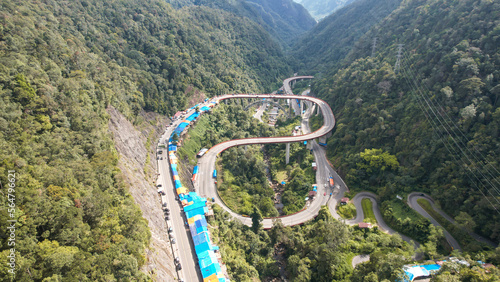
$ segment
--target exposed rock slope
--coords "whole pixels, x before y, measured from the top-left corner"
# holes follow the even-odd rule
[[[155,281],[173,281],[176,276],[171,249],[166,234],[166,226],[161,209],[161,205],[154,185],[157,168],[154,146],[158,137],[162,131],[162,125],[166,124],[166,119],[156,114],[151,113],[147,113],[140,115],[145,120],[136,127],[129,121],[116,108],[110,107],[107,110],[110,116],[109,128],[113,135],[116,149],[120,154],[118,166],[123,173],[124,181],[130,185],[130,193],[133,197],[135,201],[141,208],[144,218],[148,220],[150,230],[152,235],[150,245],[146,252],[146,256],[147,262],[144,267],[143,271],[147,272]]]

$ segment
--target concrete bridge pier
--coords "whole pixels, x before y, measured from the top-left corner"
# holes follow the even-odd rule
[[[319,143],[325,144],[327,139],[326,136],[323,136],[319,137]]]
[[[307,140],[306,148],[309,150],[313,149],[312,148],[312,141],[314,140]]]
[[[321,112],[320,109],[319,104],[317,107],[317,111],[316,115],[317,117],[320,113]]]
[[[286,164],[289,164],[290,152],[290,143],[286,143]]]

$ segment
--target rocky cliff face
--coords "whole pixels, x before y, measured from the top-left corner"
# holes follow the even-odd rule
[[[156,281],[173,281],[176,276],[171,248],[168,242],[166,225],[164,220],[160,202],[155,186],[157,167],[155,152],[156,142],[164,129],[167,119],[157,114],[151,113],[143,113],[140,117],[141,121],[135,126],[129,121],[116,108],[110,107],[106,110],[110,114],[109,129],[113,134],[115,146],[120,155],[118,166],[123,173],[124,181],[129,184],[129,192],[140,207],[144,218],[148,220],[150,230],[152,235],[150,245],[146,252],[147,262],[142,270],[147,273]]]

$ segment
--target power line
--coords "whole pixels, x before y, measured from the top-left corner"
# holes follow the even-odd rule
[[[372,50],[371,57],[375,57],[376,47],[377,42],[377,38],[376,36],[373,40],[372,45]]]
[[[457,146],[464,148],[469,154],[463,153],[466,157],[474,167],[484,177],[481,171],[478,170],[477,165],[479,163],[481,164],[486,163],[485,167],[486,171],[485,173],[489,175],[492,180],[500,185],[500,182],[496,179],[495,174],[498,176],[500,173],[497,169],[488,162],[486,157],[483,156],[477,149],[473,148],[475,152],[472,152],[467,144],[471,141],[467,137],[463,132],[447,113],[437,99],[433,99],[427,98],[432,106],[441,110],[440,112],[445,114],[436,115],[437,118],[441,117],[443,121],[449,129],[455,136],[458,141],[459,145],[457,143]],[[493,184],[489,178],[485,177],[484,179],[489,183],[496,192],[500,194],[500,190]],[[405,54],[405,58],[409,61],[407,54]],[[489,167],[490,167],[495,171],[493,172],[490,171]],[[427,92],[430,92],[426,85],[422,84],[427,88]],[[411,71],[411,65],[408,70]],[[465,143],[462,139],[466,139]],[[474,158],[474,162],[470,160]]]
[[[492,188],[498,193],[498,189],[487,179],[483,173],[474,166],[474,163],[464,151],[450,132],[449,128],[445,126],[436,111],[432,106],[433,105],[432,101],[424,95],[417,82],[414,76],[410,78],[410,68],[404,67],[403,70],[404,76],[403,76],[417,99],[418,105],[425,114],[426,118],[430,123],[433,128],[435,133],[443,140],[443,144],[458,164],[459,162],[463,163],[462,167],[467,169],[470,173],[466,173],[466,175],[479,192],[483,195],[494,209],[499,213],[500,212],[490,200],[479,186],[478,183],[484,186],[480,177],[470,168],[473,166]],[[498,205],[500,202],[491,192],[487,187],[484,187],[487,191],[496,201]],[[446,134],[440,132],[438,122],[446,132]],[[470,165],[465,162],[464,158],[457,158],[460,154],[469,161]],[[451,137],[453,143],[447,137]],[[471,176],[475,177],[474,181]],[[450,126],[447,122],[446,125]],[[457,149],[453,144],[454,143]],[[490,172],[490,176],[492,176]]]
[[[405,44],[398,44],[398,48],[397,59],[395,65],[394,70],[395,74],[396,72],[397,74],[400,69],[400,65],[402,53],[402,49],[404,45]]]

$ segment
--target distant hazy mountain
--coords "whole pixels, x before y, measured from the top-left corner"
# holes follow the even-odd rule
[[[294,1],[303,5],[316,20],[319,20],[331,14],[337,10],[352,2],[357,0],[294,0]]]
[[[316,21],[303,6],[291,0],[199,0],[165,0],[177,8],[193,5],[202,6],[206,6],[231,12],[239,16],[246,17],[259,24],[285,48],[289,47],[298,36],[311,29],[316,23]]]

